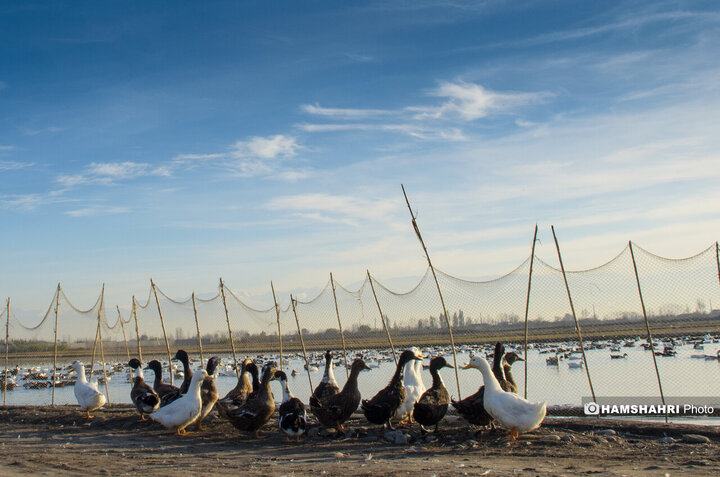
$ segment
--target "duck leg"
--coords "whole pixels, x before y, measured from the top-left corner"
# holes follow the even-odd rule
[[[89,411],[87,410],[86,409],[86,414],[88,419],[92,419],[94,417],[92,416],[91,416]]]
[[[203,431],[204,429],[201,421],[198,421],[196,425],[196,429],[199,431]]]
[[[395,430],[395,428],[392,424],[390,418],[389,417],[386,424],[387,426],[390,430]]]

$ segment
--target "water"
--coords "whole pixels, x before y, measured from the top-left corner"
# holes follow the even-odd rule
[[[593,349],[585,351],[596,396],[658,396],[659,392],[651,353],[638,346],[621,348],[621,352],[629,355],[624,359],[611,359],[609,349]],[[720,363],[716,360],[692,359],[693,354],[715,355],[720,347],[720,343],[705,343],[703,350],[697,350],[690,344],[676,346],[677,355],[673,357],[657,357],[665,397],[698,397],[717,398],[716,402],[720,403]],[[540,354],[537,348],[528,351],[528,399],[532,401],[546,400],[549,405],[581,405],[583,397],[591,396],[585,369],[569,369],[569,360],[561,360],[558,367],[546,366],[546,358],[553,354]],[[395,369],[394,362],[379,362],[379,367],[360,373],[359,386],[364,398],[371,397],[388,383]],[[288,375],[291,392],[307,403],[311,393],[302,358],[295,354],[284,367]],[[51,403],[52,389],[23,389],[23,380],[17,379],[19,386],[7,394],[7,404],[46,405]],[[113,374],[108,386],[111,403],[130,403],[130,385],[126,371]],[[481,373],[475,369],[458,369],[462,398],[474,393],[482,383]],[[72,385],[55,390],[55,404],[76,404]],[[225,395],[238,381],[233,373],[231,376],[218,376],[216,383],[220,396]],[[444,368],[440,372],[451,395],[456,399],[457,393],[454,369]],[[513,373],[522,396],[524,389],[524,362],[514,363]],[[322,378],[324,369],[318,352],[314,357],[318,364],[318,370],[310,373],[315,387]],[[335,375],[341,389],[346,380],[344,367],[335,367]],[[460,368],[469,361],[470,352],[458,353],[457,360]],[[230,374],[231,357],[222,356],[223,372]],[[271,383],[277,401],[283,395],[278,382]],[[431,383],[430,372],[424,369],[423,378],[428,387]],[[452,354],[446,349],[442,354],[452,364]],[[50,363],[37,363],[40,368],[52,369]],[[146,380],[151,381],[152,372],[146,370]],[[292,369],[300,373],[296,376],[291,376]],[[175,379],[176,386],[182,380]],[[104,393],[105,389],[101,384],[100,388]],[[168,381],[167,373],[163,380]]]

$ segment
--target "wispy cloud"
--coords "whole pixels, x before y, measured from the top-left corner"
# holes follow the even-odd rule
[[[381,109],[358,109],[336,108],[330,108],[322,107],[317,104],[311,105],[307,104],[301,105],[300,109],[309,114],[342,119],[359,119],[371,117],[393,115],[399,114],[401,112]]]
[[[126,207],[86,207],[84,208],[67,211],[64,213],[72,217],[85,217],[94,216],[109,215],[122,214],[131,212],[131,209]]]
[[[0,207],[9,210],[31,211],[41,206],[60,203],[76,202],[78,200],[69,198],[63,196],[65,190],[54,190],[46,193],[19,194],[0,197]]]
[[[33,163],[27,163],[15,161],[0,161],[0,171],[7,171],[23,169],[29,167],[33,165]],[[0,151],[0,155],[2,155],[1,149]]]
[[[418,139],[433,140],[463,141],[467,139],[460,128],[435,128],[418,124],[412,124],[408,123],[402,124],[362,123],[300,123],[295,127],[307,132],[325,132],[348,131],[377,131],[398,132],[403,133]]]
[[[171,169],[167,166],[152,166],[146,163],[138,163],[130,161],[124,162],[98,163],[91,163],[83,173],[70,175],[61,175],[56,178],[56,182],[64,187],[72,187],[91,184],[111,185],[119,181],[141,177],[154,176],[162,176],[167,177],[171,175]]]
[[[253,157],[263,159],[273,159],[277,157],[291,157],[295,155],[300,148],[299,144],[297,143],[296,138],[283,135],[275,135],[268,137],[253,137],[249,140],[236,142],[232,147],[231,154],[233,157],[242,158]]]
[[[296,216],[322,222],[331,222],[352,225],[357,225],[368,220],[374,220],[387,221],[392,214],[399,207],[396,200],[369,200],[347,195],[337,195],[321,193],[309,193],[277,197],[265,203],[264,207],[269,210],[295,212]]]

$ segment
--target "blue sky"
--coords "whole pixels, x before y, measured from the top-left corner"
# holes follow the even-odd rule
[[[268,307],[270,279],[284,298],[291,291],[308,297],[324,285],[331,271],[343,285],[358,284],[368,268],[378,279],[402,288],[420,277],[426,264],[410,224],[399,184],[405,184],[436,266],[454,275],[478,280],[505,274],[528,257],[534,224],[540,225],[539,256],[555,263],[550,226],[554,223],[569,269],[592,267],[610,259],[631,240],[662,256],[683,257],[699,252],[720,237],[720,121],[720,12],[715,1],[527,1],[429,2],[421,1],[295,2],[3,2],[0,6],[0,209],[3,250],[0,292],[25,309],[44,309],[59,281],[78,306],[92,306],[102,283],[107,283],[107,305],[128,305],[131,295],[146,296],[150,276],[172,297],[214,291],[220,276],[252,304]]]

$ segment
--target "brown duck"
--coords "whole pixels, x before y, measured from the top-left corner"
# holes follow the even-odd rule
[[[420,398],[414,405],[413,416],[415,420],[419,423],[423,432],[426,432],[425,426],[435,426],[435,433],[438,429],[438,423],[446,414],[450,400],[449,394],[438,371],[444,367],[454,368],[442,357],[439,356],[432,359],[430,363],[430,372],[432,376],[432,385]]]
[[[336,429],[341,432],[345,431],[343,424],[357,409],[361,399],[361,395],[358,386],[358,376],[361,371],[370,369],[362,359],[359,358],[354,360],[351,366],[351,371],[347,381],[340,392],[329,397],[325,402],[321,402],[313,395],[310,399],[310,404],[313,411],[318,420],[323,426]]]
[[[238,407],[222,402],[218,401],[217,404],[218,409],[225,408],[223,414],[238,430],[246,432],[252,432],[259,438],[258,430],[269,420],[275,409],[274,397],[270,387],[270,383],[274,378],[277,370],[272,363],[264,366],[262,380],[257,393],[253,396],[248,398],[244,405]]]

